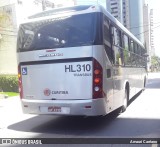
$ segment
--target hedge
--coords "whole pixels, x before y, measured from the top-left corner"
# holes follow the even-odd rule
[[[18,92],[18,79],[17,75],[0,75],[0,91],[7,92]]]

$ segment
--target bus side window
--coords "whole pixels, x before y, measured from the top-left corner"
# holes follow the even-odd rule
[[[132,66],[136,66],[136,60],[134,50],[134,42],[131,38],[129,44],[130,48],[131,58],[131,62]]]
[[[113,29],[112,32],[113,33],[112,35],[113,37],[112,38],[113,42],[112,40],[113,45],[112,45],[114,53],[114,60],[115,58],[114,64],[117,65],[122,65],[123,63],[123,59],[122,61],[123,57],[123,53],[121,52],[123,52],[122,47],[122,40],[121,36],[122,38],[120,30],[115,27],[111,28]]]
[[[129,47],[129,39],[127,35],[123,34],[123,44],[124,52],[123,50],[124,56],[124,60],[125,66],[130,66],[131,65],[131,61]]]
[[[104,16],[104,21],[103,25],[104,27],[103,26],[104,32],[104,44],[105,50],[109,59],[112,64],[113,62],[113,55],[111,45],[111,37],[110,33],[111,35],[110,30],[110,23],[108,19]]]

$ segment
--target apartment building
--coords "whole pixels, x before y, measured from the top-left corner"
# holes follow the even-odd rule
[[[123,9],[122,4],[122,0],[107,0],[107,10],[116,18],[122,23],[123,23],[123,17],[122,13]]]
[[[152,8],[150,11],[150,39],[151,51],[150,55],[153,56],[155,55],[155,48],[154,35],[154,12]]]
[[[143,43],[144,43],[144,36],[139,34],[143,32],[143,27],[137,27],[139,26],[143,26],[143,10],[144,0],[107,0],[107,10],[116,18],[130,31]]]

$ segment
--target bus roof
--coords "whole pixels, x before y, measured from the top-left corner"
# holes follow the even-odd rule
[[[92,6],[90,5],[80,5],[76,6],[68,7],[54,8],[54,9],[41,12],[28,17],[30,19],[42,17],[54,15],[60,14],[73,12],[85,10],[89,8],[90,7]]]

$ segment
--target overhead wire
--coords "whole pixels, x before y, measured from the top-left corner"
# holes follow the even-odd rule
[[[135,35],[133,36],[138,36],[145,33],[150,31],[151,30],[147,30],[145,31]],[[152,29],[154,29],[159,28],[160,26],[160,25],[157,26]]]
[[[139,28],[147,26],[151,26],[151,24],[144,24],[146,25],[135,26],[134,28],[134,26],[130,28],[127,29],[130,29]],[[154,24],[160,24],[160,22],[157,22],[152,24],[156,25]]]

